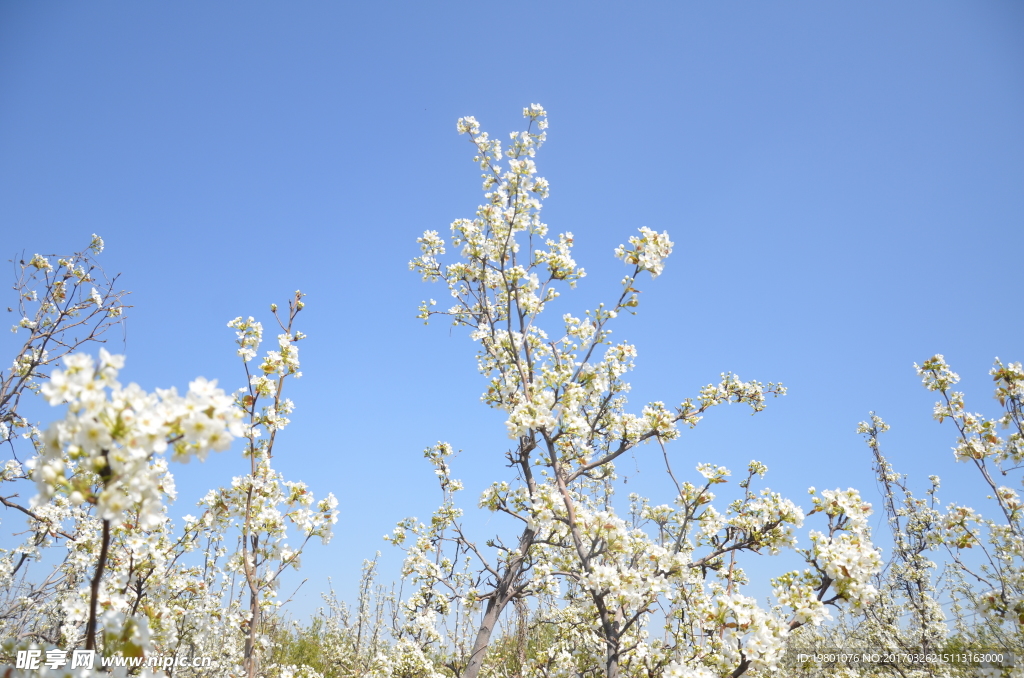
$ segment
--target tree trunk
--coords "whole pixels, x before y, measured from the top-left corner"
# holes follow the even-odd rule
[[[259,596],[257,592],[252,592],[250,598],[251,617],[248,632],[246,636],[244,650],[244,662],[247,674],[247,678],[256,678],[258,673],[258,654],[256,646],[256,640],[258,632],[258,627],[261,621],[260,616]]]
[[[621,636],[623,632],[621,621],[621,610],[617,610],[614,614],[608,610],[603,597],[595,596],[595,603],[600,615],[603,630],[606,636],[604,639],[607,644],[606,657],[606,678],[620,678],[620,666]]]
[[[531,547],[535,534],[531,528],[526,527],[519,541],[519,556],[512,559],[497,584],[492,597],[488,599],[483,618],[475,640],[469,662],[461,678],[476,678],[482,667],[484,658],[493,632],[503,610],[518,592],[514,586],[520,576],[525,557]]]
[[[482,667],[484,657],[489,644],[491,635],[503,609],[508,601],[500,602],[495,598],[490,598],[488,602],[482,622],[478,631],[469,662],[461,678],[476,678]]]
[[[617,649],[609,649],[607,658],[606,671],[607,678],[620,678],[619,657]]]

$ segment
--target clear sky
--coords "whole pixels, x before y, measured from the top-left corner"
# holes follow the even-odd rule
[[[854,429],[874,409],[894,427],[883,441],[893,463],[921,488],[928,473],[943,475],[946,501],[964,497],[974,480],[951,462],[952,427],[931,421],[932,396],[921,387],[911,365],[942,352],[962,376],[970,410],[994,411],[988,369],[994,357],[1024,361],[1020,254],[1024,239],[1024,4],[1015,1],[885,2],[439,3],[18,2],[0,1],[0,233],[5,255],[82,249],[95,231],[108,242],[101,261],[132,293],[126,340],[110,347],[129,356],[122,378],[152,390],[206,375],[233,389],[244,382],[226,322],[237,315],[258,315],[299,288],[309,295],[300,323],[304,377],[289,391],[298,408],[276,449],[285,475],[338,495],[342,514],[333,543],[307,549],[295,613],[312,611],[330,575],[342,596],[351,597],[362,559],[381,549],[385,578],[394,578],[402,554],[380,540],[405,515],[427,516],[440,498],[421,449],[442,439],[465,451],[455,463],[471,515],[480,489],[506,474],[501,455],[508,445],[502,418],[478,402],[483,387],[465,334],[414,320],[419,300],[445,297],[406,269],[418,234],[472,215],[481,196],[471,146],[454,131],[457,117],[473,114],[493,136],[522,128],[521,107],[539,101],[550,113],[549,139],[536,160],[552,187],[544,216],[554,232],[572,230],[588,276],[551,316],[611,300],[625,271],[611,251],[641,226],[668,231],[677,245],[662,278],[644,281],[641,313],[614,328],[639,348],[632,402],[679,402],[730,369],[745,379],[784,382],[791,392],[755,418],[736,407],[713,414],[669,449],[679,470],[707,460],[740,470],[753,457],[769,465],[767,484],[806,505],[806,487],[856,486],[876,501],[868,451]],[[181,496],[171,513],[188,514],[197,495],[246,469],[236,450],[176,470]],[[667,503],[657,450],[648,446],[620,465],[630,484]],[[480,541],[502,525],[472,517]],[[4,333],[0,349],[13,356],[14,335]],[[8,512],[2,530],[10,533],[19,522]]]

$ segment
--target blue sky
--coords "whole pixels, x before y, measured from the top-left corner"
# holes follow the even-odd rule
[[[791,393],[755,418],[735,407],[714,413],[670,448],[678,470],[707,460],[740,469],[753,457],[770,466],[767,484],[803,503],[807,487],[857,486],[871,499],[877,492],[856,424],[875,409],[894,427],[884,442],[895,466],[921,482],[931,472],[944,476],[946,501],[972,495],[973,478],[951,463],[952,427],[931,421],[932,396],[921,387],[911,365],[943,352],[962,377],[971,410],[994,411],[988,369],[994,357],[1023,360],[1019,258],[1024,232],[1024,4],[984,2],[556,3],[535,7],[454,3],[0,3],[0,231],[6,255],[83,248],[94,231],[108,242],[101,261],[132,293],[126,344],[111,346],[129,356],[123,378],[152,389],[206,376],[235,389],[243,379],[225,322],[238,315],[261,315],[299,288],[309,295],[301,321],[304,378],[289,391],[298,407],[277,451],[284,474],[339,496],[342,517],[334,543],[308,549],[295,613],[312,611],[330,575],[342,596],[351,596],[362,560],[381,548],[383,574],[394,577],[401,555],[379,538],[405,515],[427,516],[440,498],[420,450],[440,439],[464,450],[455,465],[471,512],[479,489],[506,475],[501,455],[508,445],[501,417],[482,406],[472,344],[461,332],[413,319],[420,299],[444,297],[407,270],[418,234],[473,214],[481,193],[470,145],[454,131],[457,117],[473,114],[493,136],[522,128],[521,107],[540,101],[550,112],[549,140],[538,156],[539,173],[552,183],[544,217],[554,231],[573,231],[588,277],[551,317],[611,299],[624,272],[611,250],[642,226],[669,231],[677,246],[662,278],[644,282],[641,313],[614,328],[639,348],[632,402],[679,402],[730,369],[744,378],[785,382]],[[207,489],[245,471],[235,451],[178,470],[180,516]],[[669,500],[655,448],[642,448],[619,469],[659,503]],[[473,516],[481,541],[501,525]],[[12,334],[0,346],[12,356]]]

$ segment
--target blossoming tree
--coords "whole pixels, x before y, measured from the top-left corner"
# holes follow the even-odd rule
[[[216,659],[215,664],[195,667],[194,675],[255,677],[286,671],[281,667],[260,667],[267,641],[263,616],[280,605],[274,600],[281,572],[297,565],[304,545],[315,536],[327,541],[337,514],[333,495],[317,502],[303,483],[284,481],[271,464],[277,433],[286,426],[293,404],[282,395],[286,379],[300,376],[296,342],[304,337],[292,327],[303,303],[297,292],[281,325],[277,349],[268,351],[255,374],[247,367],[261,345],[262,326],[252,318],[229,322],[236,331],[248,383],[233,397],[202,377],[191,382],[184,396],[172,388],[148,393],[135,384],[124,386],[117,380],[125,359],[100,348],[98,361],[62,335],[88,318],[98,323],[89,336],[95,339],[119,311],[120,293],[94,291],[82,302],[79,287],[92,281],[91,272],[72,259],[60,259],[58,270],[38,254],[26,265],[44,273],[42,295],[22,285],[23,298],[43,300],[35,316],[16,326],[32,333],[4,383],[10,422],[35,441],[36,455],[23,465],[15,459],[4,465],[4,483],[35,482],[37,494],[27,508],[5,496],[4,503],[29,515],[31,536],[25,545],[0,554],[0,579],[10,592],[0,624],[5,654],[47,651],[49,675],[83,675],[65,665],[68,650],[79,648],[108,656]],[[183,527],[176,529],[166,511],[176,493],[168,462],[203,458],[211,451],[224,451],[238,438],[243,438],[250,471],[202,499],[200,517],[186,516]],[[51,405],[65,406],[64,417],[38,434],[14,411],[21,392],[35,386]],[[63,541],[68,554],[42,581],[30,582],[26,566],[59,540]],[[63,369],[41,370],[50,363],[47,343],[61,347]],[[235,579],[241,577],[246,596],[233,595]],[[299,543],[286,542],[289,523]],[[24,675],[37,675],[36,666],[26,666]],[[94,254],[103,243],[94,237]]]
[[[535,153],[546,138],[546,112],[534,104],[523,111],[530,128],[512,135],[508,148],[482,131],[475,118],[461,118],[457,130],[471,139],[483,177],[484,200],[473,219],[458,219],[451,225],[452,241],[462,258],[442,265],[447,243],[433,230],[419,238],[422,254],[409,265],[427,281],[443,281],[455,303],[445,310],[431,300],[420,305],[420,318],[446,316],[478,342],[477,364],[489,382],[482,401],[507,413],[506,428],[514,446],[505,454],[515,476],[495,483],[481,497],[479,506],[513,517],[522,529],[508,545],[498,536],[481,545],[467,536],[454,497],[463,485],[450,475],[451,447],[442,442],[425,452],[441,481],[446,500],[428,525],[405,520],[388,539],[407,548],[405,574],[420,587],[405,603],[404,654],[381,663],[378,674],[395,676],[430,671],[429,657],[446,643],[436,625],[458,606],[483,606],[475,635],[463,652],[460,637],[449,637],[448,670],[465,678],[475,678],[485,665],[485,653],[502,612],[511,601],[567,591],[545,622],[559,626],[558,640],[534,675],[560,675],[597,670],[603,675],[741,675],[751,668],[775,667],[787,633],[805,623],[821,623],[827,604],[869,602],[875,592],[869,581],[881,564],[870,540],[866,517],[870,511],[854,490],[815,494],[813,511],[827,515],[828,532],[812,532],[804,555],[813,568],[775,579],[778,607],[766,611],[739,591],[747,579],[736,559],[741,553],[773,552],[797,544],[793,533],[805,516],[795,504],[768,490],[753,492],[751,482],[767,468],[752,461],[742,497],[722,513],[713,507],[712,486],[726,482],[727,470],[710,464],[698,465],[703,484],[677,483],[673,508],[633,497],[632,523],[618,517],[613,501],[616,459],[645,442],[662,445],[680,436],[679,425],[695,426],[710,408],[728,402],[746,402],[756,413],[764,408],[767,395],[783,395],[781,385],[744,382],[730,374],[674,408],[652,401],[637,414],[627,411],[625,374],[632,369],[637,350],[630,344],[611,341],[609,323],[640,305],[636,280],[644,271],[656,279],[673,247],[668,235],[644,228],[614,253],[629,266],[618,300],[578,316],[564,314],[560,331],[552,336],[539,322],[547,305],[586,275],[572,257],[573,234],[551,237],[539,214],[550,185],[536,174]],[[655,609],[666,610],[665,637],[649,642],[647,629]],[[666,472],[675,480],[666,452]]]
[[[964,678],[1020,676],[1022,668],[1012,660],[1024,651],[1024,551],[1021,547],[1021,506],[1017,491],[1004,482],[1021,482],[1020,471],[1024,453],[1024,369],[1021,364],[996,361],[989,373],[995,383],[995,397],[1003,412],[992,418],[967,410],[965,395],[952,389],[960,379],[940,354],[915,367],[926,388],[940,395],[932,413],[939,423],[950,420],[955,428],[954,459],[973,468],[989,503],[988,515],[957,501],[944,506],[939,498],[941,479],[932,474],[924,497],[914,496],[908,476],[897,473],[881,451],[880,436],[890,428],[876,413],[858,426],[871,450],[892,538],[891,557],[874,581],[879,592],[875,605],[847,611],[835,625],[815,629],[801,640],[804,645],[837,648],[869,648],[898,657],[938,657],[932,661],[895,661],[887,666],[838,666],[832,674],[844,678],[897,675],[926,678],[936,676]]]
[[[0,600],[0,617],[8,628],[50,639],[57,638],[50,605],[69,580],[60,571],[69,564],[67,560],[36,582],[23,577],[31,561],[39,559],[45,548],[76,539],[64,521],[80,518],[73,509],[50,504],[34,505],[22,497],[20,489],[29,481],[30,460],[41,441],[41,432],[22,412],[23,397],[38,393],[51,374],[53,365],[64,359],[74,360],[74,352],[105,342],[107,332],[124,320],[124,292],[117,289],[117,276],[108,279],[95,259],[104,249],[103,239],[94,234],[87,249],[68,255],[39,255],[16,261],[17,278],[14,287],[18,301],[6,310],[18,315],[12,331],[22,338],[10,369],[0,372],[0,440],[11,454],[0,473],[0,503],[27,516],[29,528],[21,544],[0,554],[0,588],[7,593]]]

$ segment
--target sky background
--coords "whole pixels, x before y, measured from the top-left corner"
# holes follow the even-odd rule
[[[288,387],[297,408],[275,451],[285,476],[338,496],[341,516],[333,543],[308,547],[292,612],[303,617],[316,607],[330,575],[341,597],[353,598],[361,562],[380,548],[383,579],[396,578],[402,554],[380,538],[405,516],[427,517],[441,498],[421,450],[441,439],[462,450],[453,474],[465,480],[468,521],[481,541],[508,526],[473,509],[480,489],[507,476],[503,417],[482,405],[472,342],[460,331],[414,319],[419,301],[446,295],[407,270],[419,234],[473,214],[482,194],[470,144],[454,130],[457,117],[472,115],[495,137],[523,128],[522,107],[539,101],[550,113],[549,136],[536,161],[553,188],[543,214],[553,233],[572,230],[588,277],[550,313],[549,332],[559,333],[559,316],[613,300],[626,269],[611,253],[641,226],[668,231],[676,246],[661,278],[641,280],[641,312],[614,325],[615,336],[639,347],[632,402],[678,403],[724,373],[786,384],[790,393],[755,418],[739,407],[721,408],[669,447],[677,472],[692,478],[694,465],[708,460],[741,471],[751,458],[768,464],[766,484],[807,506],[806,487],[857,487],[878,503],[868,450],[854,430],[874,409],[894,427],[882,442],[893,464],[923,490],[929,473],[944,477],[943,500],[977,500],[977,478],[952,461],[953,427],[931,421],[932,395],[920,386],[912,365],[942,352],[961,375],[970,410],[995,413],[988,370],[994,358],[1024,360],[1019,292],[1024,222],[1024,3],[982,2],[552,3],[535,6],[454,3],[0,2],[0,231],[4,257],[82,249],[95,231],[108,243],[99,261],[132,292],[126,336],[107,347],[129,357],[121,378],[152,390],[206,376],[233,390],[245,381],[227,320],[253,314],[270,326],[269,305],[300,289],[309,296],[299,322],[304,378]],[[175,470],[181,495],[171,515],[191,513],[196,497],[247,469],[235,450]],[[629,484],[661,504],[671,500],[657,448],[647,446],[618,465]],[[4,534],[20,529],[18,517],[2,514]],[[16,336],[4,332],[0,349],[13,356]],[[764,558],[765,577],[785,568]]]

